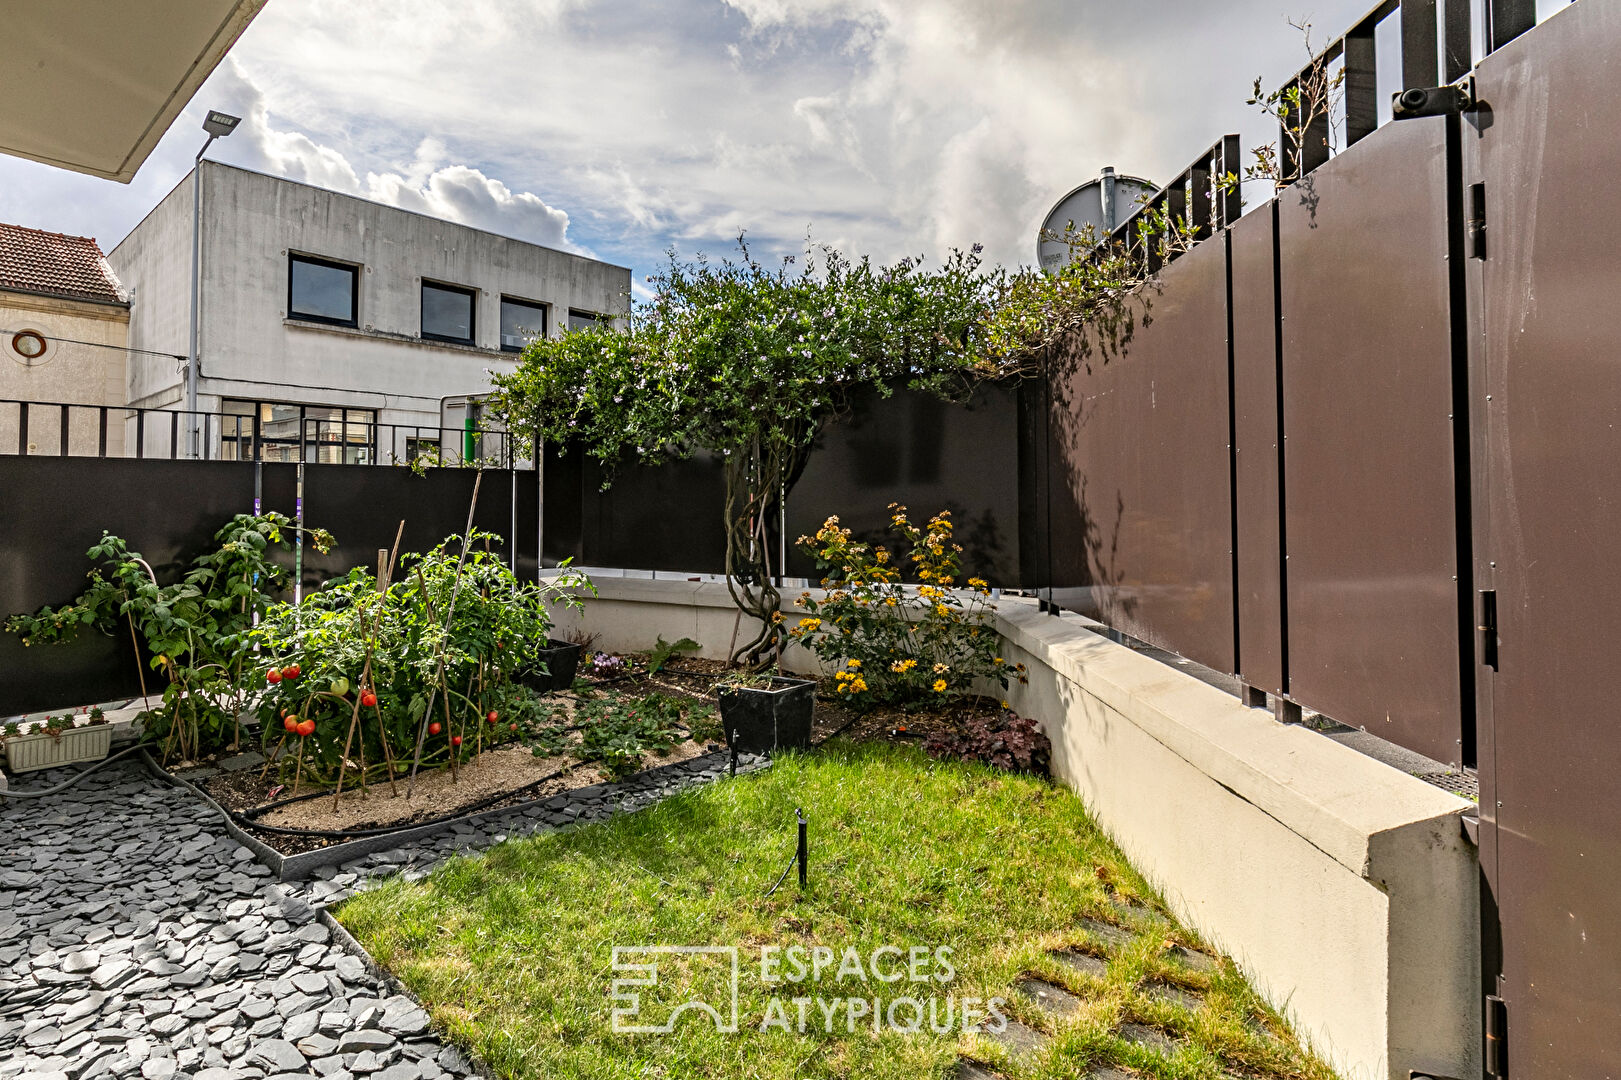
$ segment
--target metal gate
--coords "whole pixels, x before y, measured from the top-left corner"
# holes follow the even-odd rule
[[[1482,60],[1475,75],[1478,106],[1462,126],[1471,290],[1472,409],[1476,436],[1476,575],[1479,597],[1482,868],[1500,922],[1500,958],[1486,957],[1498,999],[1488,1007],[1488,1068],[1515,1080],[1593,1080],[1621,1075],[1621,742],[1618,737],[1616,688],[1621,669],[1621,332],[1621,220],[1602,198],[1612,189],[1621,151],[1616,134],[1621,121],[1621,4],[1586,0]]]

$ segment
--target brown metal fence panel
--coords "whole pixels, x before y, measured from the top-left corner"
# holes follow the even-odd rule
[[[1621,221],[1603,199],[1621,165],[1616,47],[1621,40],[1621,5],[1591,0],[1572,6],[1480,63],[1477,94],[1488,108],[1463,121],[1467,174],[1467,213],[1485,223],[1483,259],[1469,263],[1482,285],[1474,372],[1477,425],[1484,421],[1485,474],[1476,494],[1488,527],[1477,539],[1479,587],[1495,590],[1497,670],[1484,669],[1489,704],[1482,742],[1482,860],[1501,918],[1501,995],[1507,1004],[1509,1076],[1529,1080],[1570,1080],[1621,1074],[1621,742],[1616,733],[1616,689],[1621,663],[1621,311],[1617,305]]]
[[[1093,346],[1086,357],[1071,357],[1055,375],[1051,423],[1060,453],[1053,461],[1052,490],[1056,502],[1071,497],[1081,510],[1081,528],[1061,530],[1055,513],[1053,538],[1055,600],[1067,607],[1081,605],[1075,590],[1090,582],[1095,607],[1104,621],[1125,633],[1223,671],[1232,671],[1234,656],[1228,413],[1228,377],[1225,244],[1207,241],[1167,266],[1157,283],[1141,293],[1130,339],[1118,351]]]
[[[1286,692],[1281,567],[1281,520],[1279,503],[1278,344],[1274,280],[1274,205],[1269,203],[1245,216],[1230,230],[1236,495],[1237,583],[1239,673],[1247,685],[1274,693]]]
[[[797,537],[814,533],[831,514],[859,539],[894,546],[896,538],[889,530],[891,501],[907,506],[912,519],[920,523],[939,510],[951,511],[956,540],[963,548],[961,577],[980,576],[999,588],[1020,586],[1018,387],[1011,385],[980,386],[963,404],[950,404],[931,394],[902,388],[883,398],[875,390],[858,395],[848,415],[824,428],[806,466],[787,498],[788,576],[819,578],[814,559],[796,546]]]
[[[1289,681],[1292,698],[1337,720],[1450,763],[1460,761],[1461,718],[1456,568],[1457,538],[1450,419],[1452,382],[1444,119],[1428,118],[1387,125],[1278,196],[1280,276],[1283,321],[1284,477]]]

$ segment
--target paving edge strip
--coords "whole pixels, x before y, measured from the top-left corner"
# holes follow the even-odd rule
[[[474,825],[507,815],[524,813],[560,798],[566,799],[556,809],[569,805],[569,791],[376,836],[365,837],[291,855],[282,854],[236,823],[232,815],[200,786],[166,771],[144,749],[139,756],[149,771],[163,782],[186,788],[218,814],[228,834],[252,852],[256,859],[271,869],[280,881],[304,881],[322,866],[337,866],[372,853],[402,847],[462,824]],[[577,789],[608,797],[637,794],[650,785],[655,786],[669,776],[689,774],[713,766],[725,766],[729,760],[729,752],[724,750],[638,772],[620,782]],[[769,766],[769,760],[755,760],[738,766],[739,776]],[[573,826],[544,824],[532,832],[556,831]],[[649,806],[663,802],[662,798],[651,801]]]

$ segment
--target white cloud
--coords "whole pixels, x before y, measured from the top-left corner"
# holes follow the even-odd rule
[[[1012,263],[1030,261],[1036,227],[1052,201],[1105,166],[1165,180],[1224,131],[1243,131],[1248,146],[1268,138],[1267,126],[1242,104],[1257,72],[1276,82],[1300,66],[1300,41],[1282,16],[1307,12],[1272,0],[1177,0],[1132,4],[1048,0],[329,0],[279,0],[265,7],[130,188],[84,186],[35,165],[0,162],[0,218],[117,240],[190,166],[204,106],[246,116],[245,130],[215,145],[212,156],[546,243],[590,250],[646,273],[667,247],[723,253],[743,229],[761,254],[798,249],[806,234],[882,260],[981,242],[991,258]],[[1361,15],[1368,0],[1310,0],[1323,40]]]

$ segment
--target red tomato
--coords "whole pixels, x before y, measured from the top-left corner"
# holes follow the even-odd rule
[[[374,692],[367,690],[361,695],[361,704],[365,707],[374,707],[377,703],[377,698]]]
[[[301,670],[298,664],[292,664],[282,669],[282,676],[287,679],[292,680],[299,678]]]
[[[296,732],[299,726],[299,722],[296,717],[287,714],[284,718],[284,729],[290,733]]]
[[[273,685],[278,683],[282,680],[282,675],[280,671],[276,669],[271,669],[266,674],[267,682]]]
[[[437,722],[431,722],[428,728],[429,734],[435,735],[439,734],[442,729],[440,724]]]
[[[459,746],[462,742],[462,737],[458,735],[452,736],[450,741],[452,746]]]
[[[513,723],[508,726],[510,731],[515,733],[519,730],[519,726],[517,723]]]
[[[297,725],[297,734],[302,737],[306,737],[314,733],[316,727],[315,722],[311,719],[305,719]]]
[[[489,723],[493,725],[497,723],[499,718],[498,711],[493,710],[488,713],[487,719]]]

